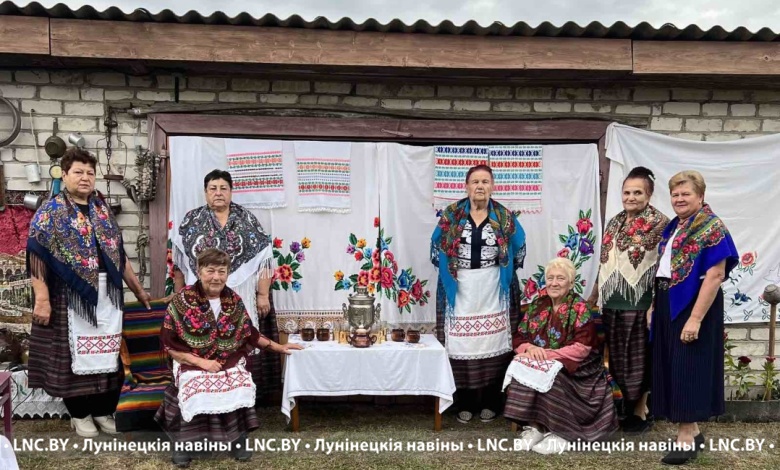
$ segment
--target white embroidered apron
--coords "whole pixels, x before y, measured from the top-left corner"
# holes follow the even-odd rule
[[[459,269],[458,274],[458,288],[453,316],[446,319],[445,329],[446,333],[446,349],[450,358],[459,360],[478,359],[494,357],[511,351],[511,335],[508,310],[500,304],[500,272],[498,266],[488,268],[478,269]]]
[[[72,362],[71,367],[74,374],[85,375],[116,372],[121,344],[122,324],[123,312],[112,304],[107,292],[107,273],[100,273],[98,284],[98,302],[96,307],[97,329],[68,306],[68,323],[69,339]]]

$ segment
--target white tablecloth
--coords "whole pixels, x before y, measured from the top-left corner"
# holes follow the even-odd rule
[[[286,359],[282,406],[282,413],[290,419],[291,411],[295,406],[295,397],[302,396],[387,395],[428,395],[440,398],[438,411],[442,412],[453,404],[453,395],[456,389],[451,367],[444,347],[431,335],[421,335],[420,343],[414,344],[389,341],[366,348],[356,348],[333,341],[325,342],[303,342],[298,335],[290,335],[288,342],[306,345],[306,350],[294,351]]]
[[[31,418],[41,418],[47,415],[52,418],[57,417],[61,417],[67,415],[67,410],[62,399],[50,396],[42,389],[32,389],[28,387],[28,378],[26,369],[12,372],[11,394],[12,400],[12,409],[14,417]]]

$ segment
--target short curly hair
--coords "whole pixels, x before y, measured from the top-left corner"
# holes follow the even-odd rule
[[[575,265],[569,258],[556,257],[547,263],[547,265],[545,268],[545,273],[549,273],[553,269],[559,269],[563,271],[566,275],[569,281],[569,282],[573,284],[577,274]]]
[[[97,166],[97,159],[86,150],[76,147],[69,147],[66,151],[60,161],[60,165],[64,173],[68,173],[74,162],[78,162],[90,165],[94,171]]]

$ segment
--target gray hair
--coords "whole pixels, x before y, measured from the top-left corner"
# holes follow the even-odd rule
[[[576,276],[576,268],[573,262],[567,258],[557,257],[548,262],[545,268],[545,273],[549,272],[553,269],[557,269],[561,270],[565,273],[568,278],[570,283],[573,284],[575,280]]]

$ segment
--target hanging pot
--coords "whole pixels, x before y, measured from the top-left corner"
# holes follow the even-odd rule
[[[39,208],[43,201],[43,196],[36,194],[31,192],[24,195],[23,202],[24,207],[30,210],[36,211]]]
[[[64,154],[67,147],[65,141],[61,138],[55,135],[53,135],[46,139],[44,146],[45,151],[48,156],[53,159],[61,158]]]

